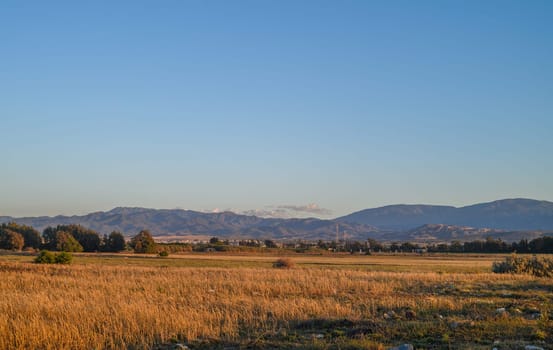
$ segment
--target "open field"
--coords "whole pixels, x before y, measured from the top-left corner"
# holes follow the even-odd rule
[[[410,272],[414,271],[421,272],[427,271],[440,273],[451,272],[463,272],[467,273],[490,272],[492,262],[503,259],[505,255],[497,254],[434,254],[422,256],[409,254],[376,254],[371,256],[343,254],[327,255],[283,255],[289,257],[300,267],[314,267],[334,269],[347,269],[397,272],[401,271]],[[237,267],[270,268],[272,264],[280,255],[253,254],[201,253],[174,254],[167,258],[160,258],[154,254],[147,254],[119,253],[115,254],[75,253],[75,264],[96,264],[122,266],[151,266],[174,267],[218,267],[233,268]],[[34,255],[9,253],[0,256],[0,261],[9,261],[32,262]]]
[[[548,316],[553,312],[553,280],[525,276],[489,274],[492,261],[499,260],[500,256],[453,255],[449,256],[294,256],[296,267],[288,270],[271,268],[275,257],[249,255],[241,256],[206,254],[171,255],[168,259],[150,256],[81,254],[71,266],[41,265],[31,264],[32,257],[23,255],[0,255],[0,349],[133,349],[170,348],[170,343],[185,343],[191,348],[277,348],[340,349],[355,348],[378,349],[409,342],[417,348],[454,349],[518,349],[530,344],[553,349],[553,325]]]

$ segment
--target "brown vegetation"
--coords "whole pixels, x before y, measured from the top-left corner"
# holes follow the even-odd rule
[[[0,266],[0,315],[0,349],[101,349],[147,349],[172,340],[196,344],[237,344],[293,347],[294,344],[307,344],[313,348],[325,348],[346,339],[357,348],[376,348],[408,341],[426,349],[429,342],[438,348],[464,343],[466,348],[491,345],[494,340],[513,342],[553,341],[550,329],[551,322],[543,317],[552,306],[546,302],[553,296],[553,281],[522,275],[479,273],[390,272],[301,267],[295,269],[269,270],[265,268],[195,268],[164,266],[112,266],[97,264],[64,266],[56,265],[40,265],[23,262],[2,262]],[[506,308],[500,315],[497,308]]]
[[[289,258],[279,258],[274,264],[273,262],[273,267],[278,268],[282,268],[289,269],[294,267],[295,265],[295,263]]]

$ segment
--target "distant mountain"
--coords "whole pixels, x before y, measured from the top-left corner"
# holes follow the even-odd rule
[[[41,231],[46,227],[61,224],[79,224],[105,234],[109,233],[115,230],[122,232],[126,235],[134,235],[143,229],[148,229],[154,236],[167,235],[206,235],[222,237],[249,238],[300,239],[334,239],[336,235],[336,221],[311,218],[301,219],[287,219],[265,218],[236,214],[231,212],[213,213],[205,213],[188,210],[174,209],[156,209],[119,207],[106,212],[96,212],[81,216],[30,217],[22,218],[0,217],[0,222],[15,221],[21,224],[30,225]],[[378,229],[368,225],[351,223],[339,223],[340,237],[346,234],[348,238],[364,240],[369,237],[378,238],[381,234]]]
[[[480,228],[492,228],[513,231],[538,230],[553,231],[553,202],[527,199],[507,199],[472,205],[458,208],[449,206],[412,205],[395,205],[363,210],[335,219],[342,222],[371,225],[384,230],[407,230],[427,224],[442,224]]]
[[[372,225],[388,230],[399,230],[401,231],[411,229],[429,223],[446,223],[447,219],[456,208],[449,206],[415,205],[405,205],[393,205],[376,208],[362,210],[337,219],[338,221]]]
[[[372,238],[384,241],[401,240],[424,241],[472,240],[485,238],[489,236],[506,240],[517,240],[521,238],[533,238],[542,233],[538,231],[553,232],[553,203],[528,199],[508,199],[458,208],[450,206],[416,205],[394,205],[364,210],[332,220],[324,220],[313,218],[290,219],[270,218],[236,214],[231,212],[209,213],[178,209],[153,209],[120,207],[104,212],[97,212],[79,216],[67,216],[14,218],[0,215],[0,222],[15,221],[22,224],[30,225],[41,231],[46,227],[61,224],[80,224],[104,234],[117,230],[129,236],[137,233],[143,229],[149,229],[154,236],[177,235],[191,235],[214,236],[225,238],[234,238],[335,240],[336,236],[336,225],[339,224],[339,238],[361,240]]]

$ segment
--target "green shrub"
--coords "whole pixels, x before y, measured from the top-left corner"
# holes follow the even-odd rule
[[[166,251],[162,251],[157,254],[161,257],[168,257],[169,255],[170,254]]]
[[[55,263],[58,264],[71,264],[73,257],[70,253],[66,252],[61,252],[55,256]]]
[[[44,264],[50,264],[55,263],[55,261],[56,255],[51,252],[46,250],[42,250],[35,259],[34,261],[35,263]]]
[[[46,250],[42,250],[34,260],[35,263],[44,264],[71,264],[73,257],[70,253],[66,252],[62,252],[58,254],[55,254],[51,252]]]
[[[553,259],[549,258],[533,256],[534,257],[518,257],[515,253],[509,257],[506,257],[504,262],[494,262],[492,266],[492,271],[495,273],[530,274],[538,277],[553,277]]]

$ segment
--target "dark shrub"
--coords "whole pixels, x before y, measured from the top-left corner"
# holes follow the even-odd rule
[[[295,264],[294,263],[291,259],[287,258],[279,258],[273,265],[274,268],[287,268],[285,269],[293,268]]]
[[[156,244],[151,234],[148,230],[143,230],[138,234],[132,238],[129,244],[133,249],[135,253],[155,253],[156,248]]]
[[[499,262],[494,262],[492,266],[492,272],[497,273],[529,274],[539,277],[553,277],[553,259],[534,256],[530,258],[528,257],[520,257],[515,254],[505,258],[505,261]]]

